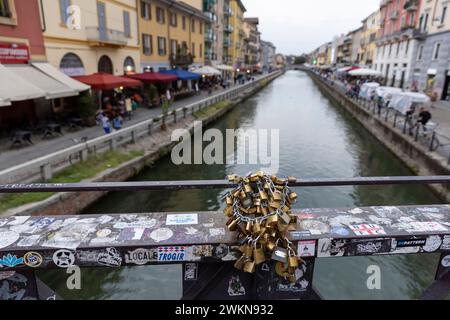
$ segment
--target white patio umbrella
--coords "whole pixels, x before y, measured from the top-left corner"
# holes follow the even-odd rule
[[[224,71],[234,71],[234,68],[230,66],[222,64],[220,65],[213,66],[216,68],[216,69]]]
[[[376,90],[376,92],[377,96],[383,98],[383,100],[387,101],[391,100],[394,94],[401,93],[402,91],[402,89],[393,87],[378,87]]]
[[[366,83],[361,86],[361,89],[359,94],[360,98],[362,98],[368,100],[373,96],[374,96],[376,89],[381,85],[375,82],[370,82],[372,83]]]
[[[349,75],[354,76],[380,76],[382,75],[381,72],[371,69],[357,69],[349,72]]]
[[[220,76],[221,74],[222,73],[218,70],[210,66],[204,66],[193,70],[192,72],[198,74],[209,76]]]
[[[426,95],[421,93],[411,92],[401,92],[393,95],[392,99],[389,106],[404,114],[408,111],[413,104],[425,106],[431,104],[431,99]]]

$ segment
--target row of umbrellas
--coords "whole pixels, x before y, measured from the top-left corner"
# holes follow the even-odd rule
[[[121,77],[106,73],[96,73],[92,75],[74,77],[74,79],[91,86],[92,90],[110,90],[121,87],[137,87],[142,85],[142,83],[148,83],[155,84],[166,83],[179,80],[189,81],[190,80],[197,80],[204,76],[217,76],[221,75],[221,71],[209,66],[203,66],[205,67],[198,68],[190,72],[184,70],[176,69],[158,72],[148,72]]]
[[[352,76],[380,76],[382,75],[381,72],[371,69],[367,68],[363,68],[356,66],[352,66],[350,67],[346,67],[338,69],[337,72],[342,73],[347,73]]]

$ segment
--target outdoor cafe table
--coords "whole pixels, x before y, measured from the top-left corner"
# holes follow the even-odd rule
[[[33,144],[33,143],[31,139],[32,133],[29,131],[16,131],[11,138],[12,142],[12,146],[14,146],[16,144],[21,144],[25,142],[27,142],[31,144]]]

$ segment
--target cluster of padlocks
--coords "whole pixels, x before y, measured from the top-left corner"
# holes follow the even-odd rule
[[[290,189],[288,185],[296,181],[296,178],[290,177],[286,179],[281,179],[274,176],[270,176],[261,171],[242,177],[232,175],[228,177],[230,182],[236,183],[238,187],[225,196],[227,206],[224,211],[225,215],[229,218],[227,226],[230,231],[236,231],[242,255],[235,264],[236,268],[248,273],[254,273],[257,266],[269,260],[275,260],[282,271],[277,273],[295,283],[295,271],[303,261],[297,257],[296,249],[287,236],[288,232],[296,229],[297,217],[291,214],[291,207],[297,198],[297,194]]]

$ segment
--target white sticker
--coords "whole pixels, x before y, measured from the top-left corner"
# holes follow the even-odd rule
[[[7,224],[11,226],[18,225],[22,224],[30,218],[30,216],[16,216],[13,221],[12,221]]]
[[[59,250],[54,253],[53,258],[53,262],[54,262],[56,266],[63,268],[68,268],[69,266],[73,266],[75,262],[75,258],[74,254],[70,251],[66,250]]]
[[[209,228],[209,233],[211,237],[216,237],[225,236],[226,232],[225,234],[225,229],[223,228],[211,228],[210,230]]]
[[[307,240],[303,241],[299,241],[298,244],[298,256],[301,257],[314,257],[315,255],[315,251],[316,241],[314,240]]]
[[[173,231],[167,228],[159,228],[161,229],[154,230],[150,235],[151,238],[156,242],[160,242],[165,241],[169,239],[173,236]]]
[[[441,250],[450,250],[450,236],[446,235],[447,236],[444,236],[441,248]]]
[[[450,255],[448,255],[444,257],[441,262],[442,266],[446,268],[450,267]]]
[[[13,244],[14,243],[18,240],[20,236],[17,232],[11,231],[0,231],[0,248],[5,248]]]
[[[142,220],[131,222],[119,222],[115,224],[114,225],[113,227],[117,229],[136,228],[154,228],[157,222],[155,219],[150,219],[152,220]]]
[[[429,236],[426,241],[426,243],[423,247],[424,251],[428,252],[432,252],[437,251],[440,247],[442,243],[441,237],[439,236]]]
[[[24,237],[17,243],[17,246],[22,247],[28,247],[33,246],[37,244],[40,238],[40,235],[30,235],[32,236]]]
[[[374,235],[382,235],[386,234],[386,233],[382,227],[376,224],[361,224],[359,225],[351,225],[349,226],[352,231],[357,235],[360,236],[364,236],[369,235],[367,236]]]
[[[440,231],[447,231],[447,228],[436,222],[431,221],[429,222],[419,222],[415,221],[417,222],[412,222],[408,223],[408,225],[406,231],[411,232],[421,232]]]
[[[172,215],[167,215],[166,225],[168,226],[175,225],[197,225],[198,223],[198,214],[176,214]]]

